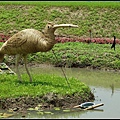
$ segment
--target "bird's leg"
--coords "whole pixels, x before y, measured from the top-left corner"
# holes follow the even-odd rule
[[[29,71],[27,67],[27,55],[22,56],[24,57],[24,60],[25,68],[26,69],[28,76],[29,74],[30,82],[32,82],[32,78]]]
[[[18,76],[18,78],[20,81],[21,83],[22,81],[18,67],[18,63],[20,58],[20,55],[16,55],[16,72]]]

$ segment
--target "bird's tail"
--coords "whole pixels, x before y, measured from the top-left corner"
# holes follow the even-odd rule
[[[4,58],[4,54],[2,53],[0,53],[0,64],[2,62]]]

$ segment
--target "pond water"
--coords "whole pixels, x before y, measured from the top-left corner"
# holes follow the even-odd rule
[[[104,103],[104,105],[91,110],[83,111],[82,111],[79,109],[74,109],[68,112],[63,112],[63,110],[54,110],[50,111],[54,114],[48,114],[48,112],[47,112],[44,114],[39,114],[35,111],[28,111],[28,112],[25,117],[26,118],[43,118],[41,119],[50,118],[65,118],[69,119],[82,118],[120,118],[120,102],[119,104],[120,98],[120,72],[109,71],[99,70],[95,70],[76,68],[65,68],[63,69],[67,77],[74,77],[78,79],[88,85],[91,89],[95,96],[95,100],[94,102],[95,104]],[[47,66],[41,65],[41,66],[33,68],[34,67],[29,68],[30,72],[33,73],[35,73],[34,72],[39,74],[46,73],[53,75],[54,74],[59,75],[64,77],[61,68],[59,68],[53,67],[49,65]],[[23,118],[21,114],[20,113],[10,118]],[[24,72],[23,70],[22,68],[22,72]],[[34,77],[33,75],[32,77]]]

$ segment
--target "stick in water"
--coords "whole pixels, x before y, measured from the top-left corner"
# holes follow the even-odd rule
[[[67,82],[67,83],[70,88],[70,85],[67,78],[65,73],[61,65],[61,69]],[[53,50],[52,51],[58,63],[58,60]]]

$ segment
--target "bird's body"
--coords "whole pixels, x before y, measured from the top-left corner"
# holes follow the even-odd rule
[[[52,49],[52,48],[56,42],[55,39],[54,31],[58,28],[61,27],[78,27],[77,25],[67,24],[53,25],[55,24],[50,23],[49,22],[41,33],[40,31],[33,29],[26,29],[19,32],[15,34],[4,43],[0,49],[0,62],[2,62],[4,58],[5,53],[6,54],[11,55],[17,55],[16,63],[17,69],[18,79],[19,77],[20,81],[22,81],[21,78],[18,68],[18,64],[19,60],[21,57],[22,56],[24,57],[24,61],[26,70],[30,78],[30,81],[32,81],[32,78],[27,68],[27,63],[26,58],[27,60],[27,54],[39,52],[46,52]]]
[[[53,38],[49,38],[42,33],[37,30],[33,29],[26,29],[24,30],[23,30],[14,35],[4,43],[0,50],[1,52],[1,53],[10,55],[21,54],[26,54],[38,52],[45,52],[51,49],[55,43],[55,38],[51,37]]]
[[[115,51],[116,39],[116,37],[114,35],[114,40],[112,45],[111,48],[112,49],[113,47]]]

